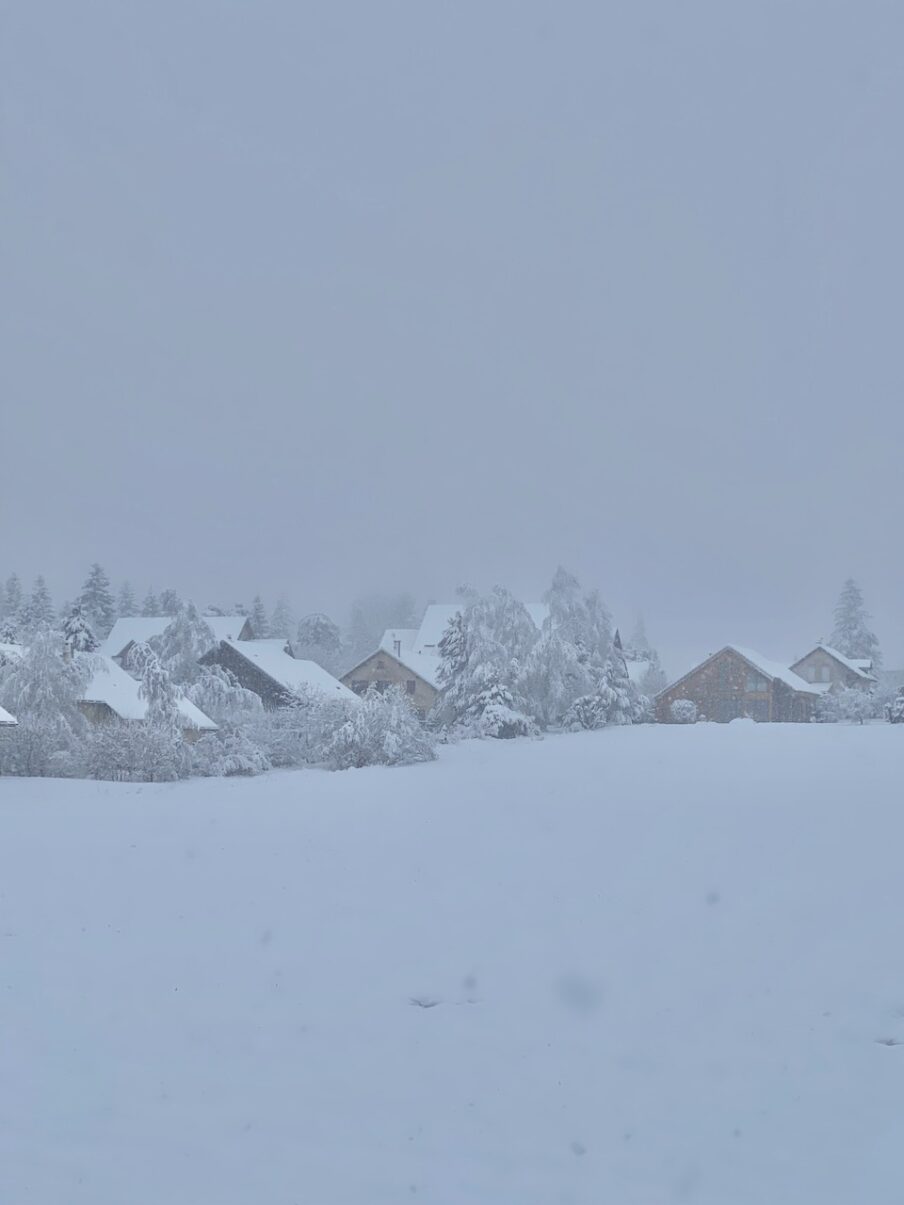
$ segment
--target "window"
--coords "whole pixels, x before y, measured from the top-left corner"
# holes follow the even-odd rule
[[[752,670],[748,670],[746,678],[745,687],[746,693],[767,693],[769,688],[768,682],[766,678]]]
[[[376,669],[385,669],[385,661],[382,659],[378,659],[376,663]]]
[[[378,680],[375,685],[378,692],[383,693],[393,684],[388,681],[384,680]]]
[[[414,695],[416,688],[416,683],[414,679],[406,680],[406,690],[409,695]]]
[[[351,684],[351,688],[353,692],[360,695],[365,693],[367,688],[367,682],[363,680],[353,680]]]

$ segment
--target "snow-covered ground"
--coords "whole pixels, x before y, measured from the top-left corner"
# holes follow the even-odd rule
[[[143,786],[0,779],[0,1201],[7,1205],[462,1205],[646,1205],[687,1201],[709,1205],[900,1205],[904,1190],[904,1024],[904,727],[763,726],[629,729],[508,744],[472,743],[443,751],[440,762],[408,769],[271,774],[260,779]]]

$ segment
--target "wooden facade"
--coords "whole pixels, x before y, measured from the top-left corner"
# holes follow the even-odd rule
[[[379,649],[339,679],[356,694],[363,695],[371,686],[382,692],[392,686],[398,686],[408,697],[419,716],[423,719],[434,703],[439,693],[435,685],[403,661],[404,654],[399,656],[384,649]]]
[[[725,722],[744,717],[763,722],[808,722],[819,693],[807,691],[807,684],[801,679],[801,689],[797,689],[783,678],[764,669],[762,661],[749,659],[732,646],[726,646],[659,694],[655,700],[658,721],[665,723],[673,722],[671,707],[676,700],[687,699],[696,704],[698,719]],[[793,678],[790,670],[786,676]]]
[[[258,695],[261,699],[263,706],[268,710],[291,705],[296,697],[292,691],[288,689],[246,658],[236,649],[224,641],[198,659],[200,664],[206,666],[218,665],[232,672],[240,685]]]
[[[857,688],[868,690],[875,686],[876,682],[872,675],[826,646],[820,645],[792,665],[791,670],[810,684],[828,684],[830,689]]]

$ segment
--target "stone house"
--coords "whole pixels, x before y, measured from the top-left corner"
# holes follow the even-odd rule
[[[826,686],[830,689],[838,689],[851,687],[869,690],[876,686],[877,680],[873,673],[871,661],[850,659],[846,657],[837,650],[826,645],[820,644],[791,666],[792,671],[809,683]]]
[[[696,705],[698,718],[719,722],[745,717],[764,722],[806,722],[810,720],[816,701],[826,688],[811,684],[779,663],[770,661],[752,650],[729,644],[656,695],[655,702],[659,722],[672,723],[671,705],[678,699],[689,699]]]

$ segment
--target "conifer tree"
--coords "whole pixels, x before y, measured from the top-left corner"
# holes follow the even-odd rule
[[[256,595],[253,600],[250,618],[251,625],[256,639],[264,639],[269,637],[270,632],[266,609],[260,595]]]
[[[170,616],[175,616],[178,612],[181,605],[181,599],[175,590],[171,589],[166,589],[161,593],[159,601],[160,609],[159,614]]]
[[[81,602],[76,602],[71,607],[63,624],[62,631],[64,643],[70,654],[85,652],[95,652],[99,646],[98,642],[87,620]]]
[[[20,580],[17,574],[12,573],[6,582],[4,592],[4,615],[15,622],[21,610],[24,601],[23,592]]]
[[[296,629],[296,621],[291,608],[285,598],[281,597],[274,608],[269,623],[269,633],[272,638],[290,640]]]
[[[99,563],[93,563],[79,598],[90,626],[97,637],[102,640],[108,635],[116,618],[116,605],[107,575]]]
[[[124,581],[120,589],[117,601],[117,613],[119,617],[131,617],[137,615],[138,612],[136,599],[131,585],[129,581]]]
[[[56,618],[51,597],[43,576],[39,575],[36,579],[31,593],[20,610],[19,629],[28,637],[40,629],[54,627]]]
[[[295,656],[300,659],[313,661],[335,675],[339,671],[342,660],[342,640],[339,628],[326,614],[314,613],[305,617],[299,622],[293,648]]]
[[[869,628],[869,615],[866,610],[861,590],[853,578],[849,578],[845,582],[834,611],[835,625],[829,643],[847,658],[869,660],[874,670],[881,668],[881,653],[877,637]]]
[[[161,614],[160,602],[156,594],[149,588],[142,603],[141,614],[145,617],[155,617]]]

